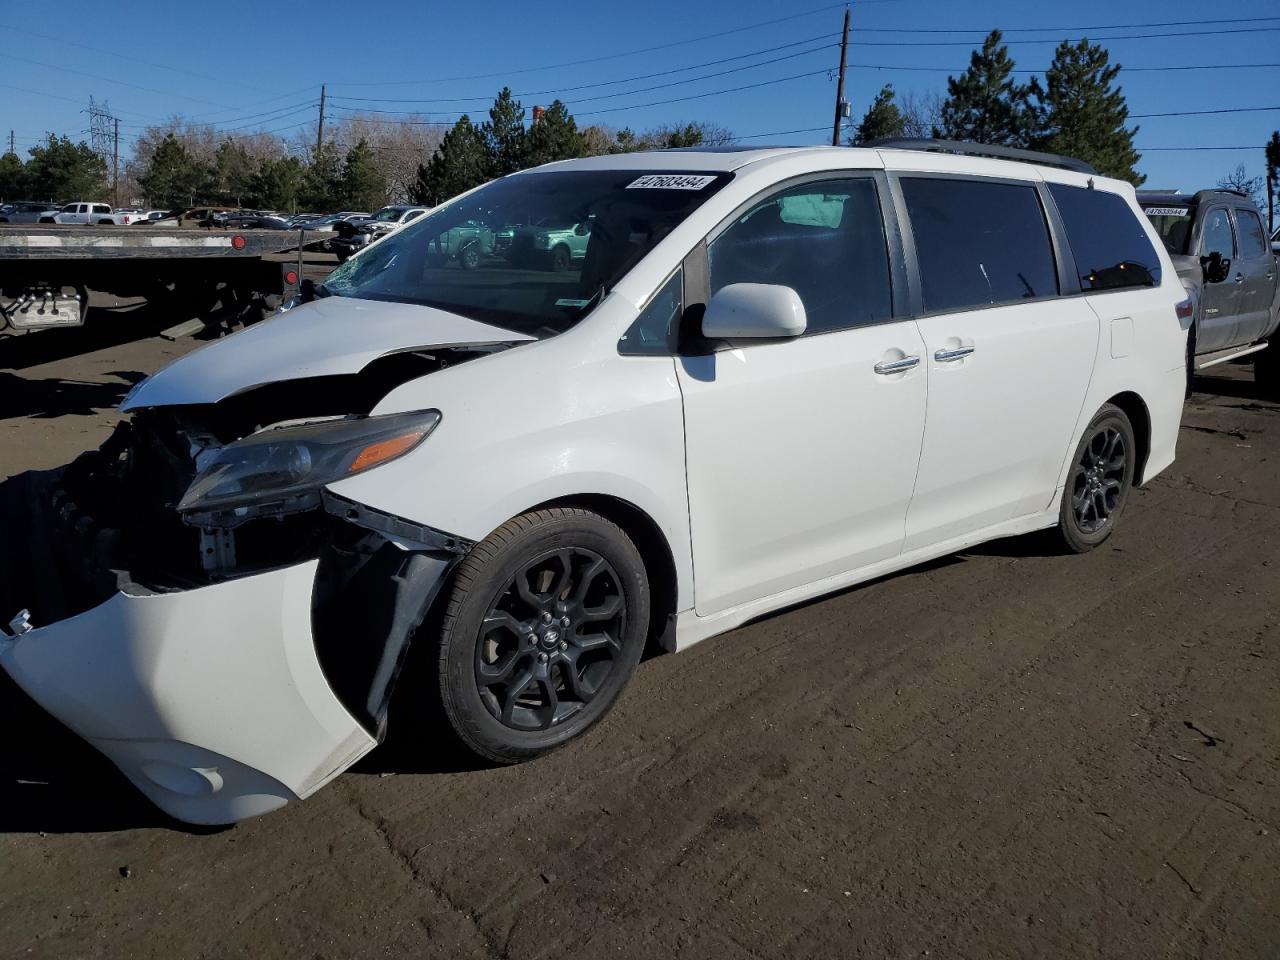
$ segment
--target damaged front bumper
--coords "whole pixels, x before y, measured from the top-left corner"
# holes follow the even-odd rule
[[[158,807],[179,820],[203,824],[227,823],[270,811],[311,794],[371,750],[383,737],[391,692],[412,637],[468,543],[326,494],[325,513],[315,521],[332,527],[311,558],[214,582],[190,586],[140,585],[116,570],[113,593],[64,619],[36,615],[31,629],[19,621],[16,635],[0,629],[0,666],[37,703],[107,756]],[[73,512],[69,524],[97,541],[105,535]]]

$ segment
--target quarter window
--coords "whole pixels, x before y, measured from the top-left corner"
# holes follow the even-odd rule
[[[672,334],[683,311],[683,271],[679,268],[650,301],[619,342],[619,352],[624,355],[670,355]]]
[[[795,290],[805,307],[808,333],[820,333],[879,322],[892,317],[892,297],[887,247],[876,185],[868,178],[816,182],[790,188],[752,207],[708,246],[711,294],[729,284],[743,282],[784,285]]]
[[[1035,187],[1028,185],[940,178],[902,178],[901,185],[913,233],[926,313],[943,311],[1057,295],[1059,291],[1057,273],[1046,221]]]
[[[1160,283],[1162,272],[1161,262],[1139,218],[1122,196],[1101,190],[1050,183],[1049,189],[1063,221],[1081,286],[1085,291],[1117,289],[1136,286],[1154,286]]]
[[[1261,222],[1257,214],[1253,211],[1236,208],[1236,222],[1239,229],[1240,256],[1245,259],[1256,259],[1264,256],[1268,253],[1269,249]]]

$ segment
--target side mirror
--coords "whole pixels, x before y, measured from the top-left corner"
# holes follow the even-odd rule
[[[716,292],[706,306],[701,325],[703,337],[714,340],[767,339],[792,338],[802,335],[808,326],[804,304],[794,289],[780,285],[748,283],[728,284]]]
[[[1219,283],[1225,281],[1230,274],[1230,266],[1231,262],[1229,258],[1223,258],[1220,253],[1216,251],[1201,259],[1205,281],[1209,283]]]
[[[573,229],[574,234],[580,237],[588,235],[590,232],[590,223],[587,221],[583,221],[576,224]]]

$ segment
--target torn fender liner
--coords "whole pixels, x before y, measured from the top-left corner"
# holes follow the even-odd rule
[[[137,787],[168,814],[192,823],[225,823],[266,812],[310,794],[373,748],[377,743],[333,693],[317,661],[310,626],[311,599],[318,561],[311,561],[192,590],[165,594],[120,593],[83,614],[33,630],[16,639],[0,638],[0,664],[35,701],[113,760]]]

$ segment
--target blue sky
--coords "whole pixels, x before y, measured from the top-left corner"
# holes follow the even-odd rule
[[[526,108],[560,94],[580,120],[641,129],[665,122],[708,119],[761,143],[821,143],[831,124],[842,7],[815,0],[652,0],[646,3],[559,4],[516,2],[428,3],[411,0],[285,4],[224,0],[213,2],[99,2],[8,3],[0,3],[0,35],[8,64],[0,79],[0,137],[14,129],[21,155],[48,130],[87,137],[87,99],[107,100],[121,122],[123,148],[146,125],[176,112],[241,130],[262,126],[288,136],[314,122],[320,85],[327,82],[334,112],[365,108],[426,111],[451,118],[464,110],[480,116],[504,82],[523,95]],[[1124,70],[1120,78],[1132,114],[1280,105],[1280,1],[1228,0],[1209,6],[1190,0],[1080,0],[1068,5],[1029,5],[1023,0],[866,0],[854,4],[847,92],[857,119],[881,84],[892,82],[899,91],[944,90],[948,71],[959,73],[987,29],[1003,28],[1019,69],[1043,70],[1058,40],[1086,36],[1104,42],[1125,68],[1213,66],[1206,70]],[[1135,120],[1149,186],[1192,188],[1210,185],[1240,162],[1254,175],[1262,173],[1261,144],[1280,124],[1280,108],[1266,111]],[[1245,147],[1249,150],[1194,150],[1149,148]],[[1155,26],[1213,18],[1215,24]]]

